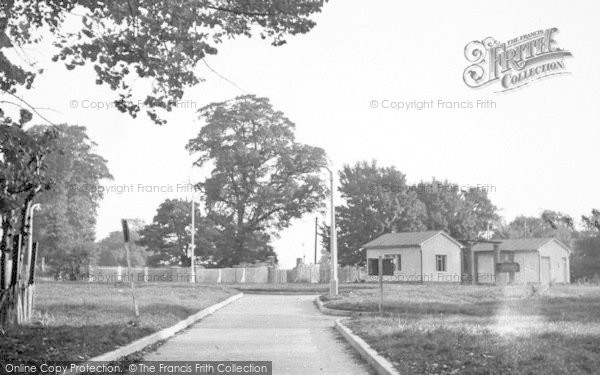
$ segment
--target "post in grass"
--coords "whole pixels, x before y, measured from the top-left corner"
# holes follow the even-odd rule
[[[126,256],[128,271],[130,282],[132,295],[134,314],[136,318],[139,318],[139,312],[135,296],[135,293],[133,277],[131,270],[131,266],[129,248],[129,242],[130,240],[128,224],[126,219],[121,219],[122,224],[124,239],[124,244],[126,252]]]

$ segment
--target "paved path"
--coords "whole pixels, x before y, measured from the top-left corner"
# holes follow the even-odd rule
[[[217,361],[234,360],[273,361],[273,374],[341,374],[345,375],[362,374],[372,374],[370,369],[336,331],[333,327],[335,317],[322,315],[313,304],[315,296],[246,295],[196,324],[189,329],[169,340],[155,351],[146,355],[145,360],[210,360]]]

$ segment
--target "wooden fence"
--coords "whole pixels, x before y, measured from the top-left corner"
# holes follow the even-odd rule
[[[210,284],[222,284],[244,283],[265,284],[270,283],[274,284],[289,283],[329,283],[330,277],[330,265],[318,265],[300,265],[293,269],[282,269],[264,266],[257,267],[209,269],[201,268],[195,269],[196,282]],[[90,267],[88,274],[83,277],[86,281],[99,283],[128,282],[132,279],[136,282],[189,282],[191,271],[189,267],[177,267],[161,268],[137,267],[131,269],[131,274],[127,275],[127,267]],[[340,283],[349,283],[358,282],[366,279],[366,269],[357,267],[347,266],[338,268],[338,278]]]

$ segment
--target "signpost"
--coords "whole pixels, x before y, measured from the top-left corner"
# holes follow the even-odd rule
[[[383,313],[383,260],[386,259],[392,258],[395,256],[392,254],[387,254],[383,256],[380,255],[378,261],[378,269],[379,287],[380,291],[379,306],[379,313]]]
[[[383,305],[383,257],[379,256],[378,262],[378,266],[379,286],[380,291],[379,306],[379,311],[380,315],[382,313]]]
[[[126,219],[121,219],[124,238],[124,244],[126,252],[126,256],[128,271],[130,282],[133,302],[134,314],[136,318],[139,318],[139,312],[137,304],[135,297],[134,285],[133,276],[131,270],[131,266],[129,250],[129,244],[130,238],[128,224]]]
[[[496,268],[497,272],[506,272],[511,273],[516,272],[520,272],[520,268],[519,263],[511,262],[506,262],[502,263],[498,263],[496,264]]]

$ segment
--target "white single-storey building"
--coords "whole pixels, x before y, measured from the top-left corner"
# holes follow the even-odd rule
[[[518,263],[519,272],[500,272],[498,283],[503,284],[512,283],[516,284],[535,283],[547,284],[551,283],[570,283],[570,268],[569,257],[571,250],[565,245],[556,239],[552,238],[531,238],[527,239],[514,239],[500,240],[499,248],[500,254],[498,263]],[[474,245],[472,249],[475,258],[474,265],[478,283],[494,283],[494,251],[492,243],[479,243]]]
[[[378,280],[379,269],[379,257],[383,256],[383,279],[387,281],[432,282],[461,282],[461,251],[462,245],[443,231],[428,231],[424,232],[408,232],[384,234],[362,246],[366,251],[368,273],[370,281]]]

